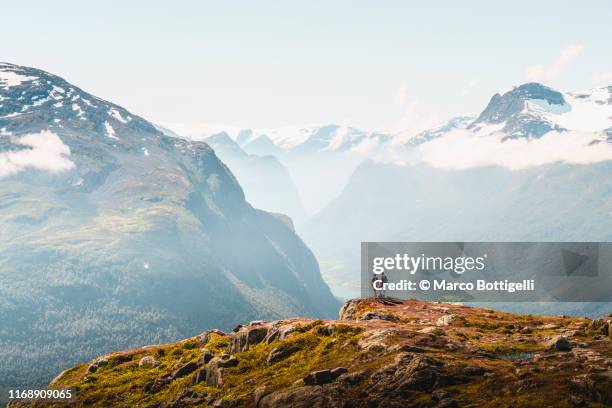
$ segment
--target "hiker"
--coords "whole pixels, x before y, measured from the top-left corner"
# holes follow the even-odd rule
[[[378,275],[374,274],[371,280],[371,284],[374,291],[374,297],[375,299],[379,298],[380,294],[380,290],[379,290],[375,288],[379,287],[380,283],[375,283],[381,281],[380,277]]]
[[[382,290],[380,291],[381,293],[381,298],[385,298],[386,296],[386,292],[385,288],[387,283],[388,283],[388,278],[385,274],[384,272],[383,272],[380,278],[382,281]]]

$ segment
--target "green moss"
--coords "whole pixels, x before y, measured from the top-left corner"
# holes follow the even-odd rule
[[[216,333],[212,333],[210,339],[206,344],[206,348],[212,352],[217,354],[225,352],[229,348],[230,340],[228,336],[221,335]]]

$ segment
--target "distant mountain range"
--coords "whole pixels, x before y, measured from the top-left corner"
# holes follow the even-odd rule
[[[259,155],[246,153],[227,133],[221,132],[203,140],[212,147],[221,160],[228,165],[245,191],[247,200],[256,207],[289,216],[293,222],[300,224],[306,220],[306,213],[303,207],[296,187],[286,167],[272,154]]]
[[[237,322],[255,319],[275,319],[292,315],[327,317],[335,315],[338,303],[322,280],[316,259],[292,228],[286,217],[252,208],[233,174],[206,143],[168,136],[147,121],[118,106],[94,96],[56,76],[40,70],[2,63],[0,67],[0,290],[0,388],[41,385],[49,381],[52,374],[72,364],[111,349],[165,342],[194,334],[211,327],[231,328]]]

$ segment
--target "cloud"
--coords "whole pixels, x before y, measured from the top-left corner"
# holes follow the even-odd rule
[[[558,162],[563,162],[571,164],[588,164],[612,160],[612,145],[604,142],[598,143],[592,143],[594,139],[594,133],[586,132],[549,132],[540,139],[530,140],[523,138],[502,141],[505,134],[497,133],[489,135],[479,135],[465,130],[461,130],[419,146],[416,153],[420,160],[434,167],[457,170],[487,166],[500,166],[512,170],[519,170],[535,166]]]
[[[13,140],[13,143],[25,147],[24,149],[0,153],[0,178],[13,175],[28,168],[56,173],[68,170],[74,168],[74,163],[69,160],[70,150],[55,133],[47,131],[43,131],[35,134],[28,134]]]
[[[462,96],[466,96],[470,94],[473,90],[474,88],[478,86],[479,82],[478,79],[471,79],[466,85],[464,89],[462,90],[461,94]]]
[[[403,106],[407,104],[409,100],[407,87],[405,86],[400,86],[396,91],[396,93],[394,99],[394,103],[397,105]]]
[[[576,59],[585,48],[579,44],[573,44],[565,47],[557,58],[549,65],[535,65],[526,68],[526,76],[531,81],[548,83],[560,76],[564,69]]]
[[[612,86],[612,70],[608,70],[610,71],[599,72],[594,74],[593,77],[593,83],[595,87],[599,87]]]

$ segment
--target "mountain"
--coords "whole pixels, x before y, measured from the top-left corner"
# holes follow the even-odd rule
[[[0,272],[2,279],[0,290],[0,387],[20,388],[45,384],[54,372],[107,350],[175,340],[211,327],[229,328],[240,320],[277,319],[292,315],[327,317],[334,313],[338,304],[322,280],[315,257],[282,216],[255,209],[247,201],[234,175],[207,144],[166,136],[149,122],[117,105],[91,95],[59,77],[37,69],[2,63],[0,67]]]
[[[348,297],[359,294],[360,241],[609,241],[612,237],[612,184],[609,175],[612,170],[612,146],[608,143],[597,143],[606,139],[607,121],[579,121],[570,117],[612,118],[611,88],[603,88],[586,93],[559,93],[541,85],[525,84],[501,96],[495,96],[477,119],[468,124],[464,119],[409,140],[408,153],[403,163],[366,161],[359,165],[340,194],[304,226],[303,236],[317,256],[326,280],[337,294]],[[593,315],[610,310],[610,304],[591,304],[537,305],[529,304],[503,305],[518,311],[526,311]],[[541,135],[535,130],[545,128],[544,121],[552,131]],[[545,103],[533,101],[548,101],[548,110],[539,110]],[[562,104],[568,105],[562,110],[555,109]]]
[[[167,407],[213,406],[218,407],[460,407],[511,406],[568,408],[578,406],[602,407],[612,405],[612,317],[596,319],[516,315],[458,305],[387,299],[378,301],[361,299],[348,302],[341,309],[339,319],[331,321],[292,319],[273,322],[254,322],[237,327],[233,332],[209,331],[177,343],[142,347],[103,355],[88,363],[78,365],[58,375],[50,388],[76,389],[76,403],[94,407],[114,406],[119,403],[128,406]]]
[[[243,129],[231,126],[215,125],[186,125],[168,124],[166,127],[193,140],[202,140],[219,133],[224,132],[247,153],[258,155],[273,155],[288,169],[295,183],[302,203],[308,214],[313,214],[321,209],[334,198],[346,183],[350,175],[364,158],[379,154],[393,139],[393,135],[385,133],[365,131],[349,126],[342,126],[337,124],[288,126],[270,129]],[[252,190],[248,193],[263,195],[266,191],[259,192]],[[273,203],[277,207],[282,207],[282,203]]]
[[[219,158],[231,168],[245,192],[248,201],[258,208],[287,215],[297,224],[301,224],[307,217],[296,188],[288,171],[275,156],[269,155],[261,156],[254,154],[247,154],[227,133],[223,132],[204,139],[215,151]]]
[[[488,105],[480,115],[468,128],[477,130],[484,126],[491,126],[507,135],[508,138],[524,137],[529,138],[538,138],[552,131],[562,132],[571,130],[575,131],[596,132],[600,131],[612,137],[612,86],[584,92],[571,93],[562,93],[537,83],[527,83],[513,89],[501,95],[496,93],[491,99]]]
[[[474,122],[474,117],[462,117],[453,118],[441,126],[423,131],[411,137],[405,142],[405,146],[410,147],[417,146],[445,135],[454,130],[461,129],[465,129]]]

